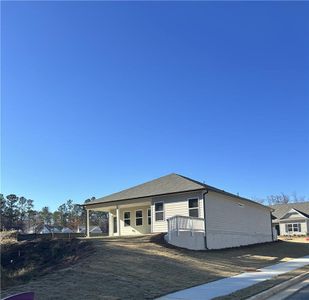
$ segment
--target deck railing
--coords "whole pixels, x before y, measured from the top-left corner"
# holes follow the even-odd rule
[[[176,215],[172,217],[167,219],[168,223],[168,236],[170,240],[171,238],[172,232],[176,232],[178,236],[180,231],[187,231],[191,232],[192,237],[193,236],[195,231],[196,232],[203,232],[205,235],[204,222],[204,218],[200,218],[185,216]]]

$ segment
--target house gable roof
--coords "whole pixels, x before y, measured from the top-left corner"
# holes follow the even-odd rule
[[[172,174],[167,175],[147,182],[133,187],[95,200],[88,203],[87,204],[101,203],[108,202],[124,200],[132,199],[149,197],[159,195],[169,194],[188,191],[201,190],[205,188],[203,184],[194,181],[177,174],[172,173]]]
[[[84,204],[85,206],[102,203],[106,203],[125,200],[144,198],[185,192],[201,190],[209,190],[223,194],[229,196],[236,197],[240,199],[260,206],[265,208],[269,208],[256,202],[227,192],[192,179],[178,174],[173,173],[136,186],[121,191],[101,198],[99,198]]]
[[[289,215],[293,213],[297,213],[299,216],[307,219],[309,217],[307,216],[303,213],[293,208],[291,209],[280,218],[280,219],[284,219]]]
[[[273,213],[272,213],[277,219],[281,219],[292,209],[293,209],[308,218],[309,216],[309,201],[305,202],[291,203],[284,204],[280,204],[272,205],[270,207],[274,209]]]

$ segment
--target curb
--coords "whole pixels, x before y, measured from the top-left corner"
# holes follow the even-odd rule
[[[285,289],[299,282],[300,282],[308,277],[309,277],[309,273],[307,272],[304,273],[299,275],[291,279],[277,285],[269,289],[251,297],[250,297],[245,300],[263,300],[267,299],[272,296]]]

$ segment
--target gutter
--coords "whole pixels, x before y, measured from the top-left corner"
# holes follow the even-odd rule
[[[206,200],[205,196],[208,194],[209,190],[207,188],[206,190],[202,195],[203,199],[203,203],[204,219],[204,233],[205,231],[204,241],[205,249],[209,249],[207,247],[207,232],[206,215]]]

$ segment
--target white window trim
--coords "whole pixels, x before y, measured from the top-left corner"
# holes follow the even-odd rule
[[[131,226],[131,211],[124,211],[123,214],[124,227],[128,227]],[[125,218],[125,213],[129,213],[130,214],[130,218]],[[125,221],[128,220],[130,221],[130,225],[126,224]]]
[[[299,223],[287,223],[285,224],[286,226],[286,233],[292,232],[295,233],[299,233],[303,232],[301,230],[301,223],[297,222]],[[294,225],[297,225],[297,228],[300,230],[295,231],[294,229]],[[291,231],[287,229],[289,226],[290,224],[292,228],[292,229]]]
[[[198,218],[200,215],[200,203],[199,199],[200,201],[199,197],[191,197],[187,199],[188,211],[188,216],[190,216],[190,210],[194,209],[198,209]],[[189,205],[189,201],[192,200],[197,200],[198,206],[193,208],[190,208]]]
[[[152,208],[147,208],[147,225],[150,226],[151,226],[152,222],[151,209]],[[149,222],[149,218],[150,220],[150,225]]]
[[[144,219],[143,221],[144,217],[143,209],[136,209],[135,212],[135,226],[143,226],[144,224]],[[137,217],[139,218],[136,217],[136,213],[137,211],[141,211],[142,213],[142,217]],[[142,220],[142,224],[141,225],[137,225],[137,219],[143,219]]]
[[[164,201],[158,201],[154,202],[154,221],[157,222],[164,222],[165,220],[165,205]],[[156,203],[162,203],[163,205],[163,211],[156,211],[156,207],[155,209]],[[163,219],[161,220],[156,220],[156,213],[158,212],[162,212],[163,214]]]

